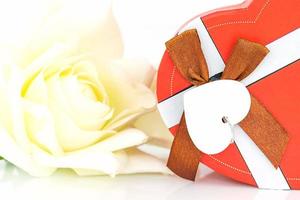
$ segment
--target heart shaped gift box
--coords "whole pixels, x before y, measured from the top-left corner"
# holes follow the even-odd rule
[[[256,42],[266,46],[270,52],[250,76],[240,81],[246,85],[251,95],[261,102],[264,106],[287,132],[289,137],[289,141],[280,162],[280,166],[276,169],[250,138],[241,133],[236,133],[236,140],[221,153],[210,155],[206,154],[202,155],[200,161],[219,173],[244,183],[262,188],[277,189],[300,189],[300,136],[300,11],[300,0],[254,0],[245,2],[238,6],[217,10],[195,17],[182,26],[177,34],[181,34],[187,30],[196,29],[207,64],[210,77],[222,72],[226,63],[237,40],[241,38]],[[183,77],[173,63],[167,50],[163,56],[159,69],[157,85],[158,108],[165,123],[174,136],[177,132],[184,108],[183,97],[192,84]],[[201,123],[196,118],[194,123]],[[207,105],[212,107],[215,105]]]

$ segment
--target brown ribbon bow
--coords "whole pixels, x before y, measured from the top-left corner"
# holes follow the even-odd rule
[[[239,123],[240,126],[256,144],[273,165],[276,169],[279,165],[282,157],[287,145],[289,138],[285,130],[257,99],[251,96],[251,105],[249,113],[244,120]],[[196,29],[186,31],[170,40],[166,44],[167,50],[174,64],[183,77],[194,85],[198,86],[209,82],[209,76],[208,69]],[[203,153],[198,150],[191,140],[187,128],[184,115],[183,115],[173,142],[167,166],[176,174],[187,179],[194,180],[196,175],[200,159]],[[268,53],[269,51],[265,46],[252,42],[243,39],[239,39],[236,44],[222,74],[221,79],[241,80],[251,74]]]

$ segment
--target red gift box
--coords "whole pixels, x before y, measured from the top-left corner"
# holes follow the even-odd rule
[[[223,71],[225,63],[236,41],[241,38],[257,42],[266,46],[271,50],[269,54],[253,73],[242,81],[247,87],[252,95],[258,99],[287,131],[290,139],[279,168],[275,169],[252,141],[244,133],[238,133],[234,144],[231,144],[224,152],[213,155],[206,155],[201,158],[201,162],[218,172],[241,182],[262,188],[281,189],[300,189],[300,152],[300,44],[300,0],[252,0],[238,6],[214,11],[195,17],[181,27],[178,33],[196,27],[209,70],[210,77]],[[183,94],[192,85],[182,77],[173,64],[167,52],[165,52],[160,65],[157,84],[157,95],[159,103],[158,107],[165,123],[173,134],[177,132],[179,122],[183,112]]]

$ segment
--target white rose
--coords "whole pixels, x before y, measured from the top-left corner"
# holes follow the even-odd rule
[[[21,13],[25,18],[20,20],[27,28],[21,38],[16,39],[14,35],[9,35],[12,30],[7,31],[7,37],[0,39],[1,58],[0,73],[0,156],[32,175],[37,176],[46,176],[52,174],[57,168],[72,168],[80,175],[107,174],[113,176],[120,173],[167,172],[163,162],[135,148],[146,142],[148,137],[143,130],[149,129],[152,125],[140,118],[138,122],[134,124],[135,120],[146,113],[154,110],[156,105],[155,97],[150,88],[155,72],[151,65],[143,61],[137,62],[121,60],[122,52],[122,43],[118,28],[112,14],[109,1],[93,0],[82,0],[80,1],[51,1],[43,2],[44,7],[35,9],[44,11],[32,14],[27,18],[28,13]]]

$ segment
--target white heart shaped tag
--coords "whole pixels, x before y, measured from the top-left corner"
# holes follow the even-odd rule
[[[240,82],[232,80],[217,80],[200,86],[190,90],[184,94],[184,109],[187,127],[190,137],[197,148],[201,151],[207,154],[216,154],[223,151],[231,144],[233,139],[232,125],[236,125],[246,117],[250,109],[251,101],[250,95],[246,87]]]

